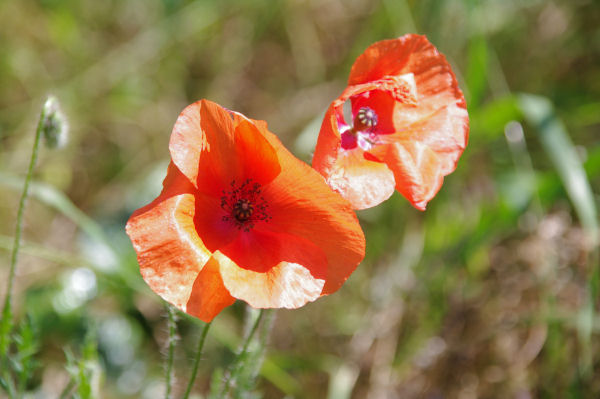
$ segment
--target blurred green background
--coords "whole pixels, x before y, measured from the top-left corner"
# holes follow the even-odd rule
[[[123,230],[130,213],[157,196],[168,161],[168,140],[175,118],[186,105],[204,97],[256,119],[263,119],[297,156],[309,162],[324,110],[343,91],[352,61],[372,42],[413,32],[426,35],[450,61],[466,96],[471,120],[470,141],[456,172],[447,177],[440,193],[422,214],[397,194],[378,208],[358,213],[367,238],[367,258],[338,293],[294,311],[278,310],[254,397],[277,398],[600,398],[600,318],[598,302],[597,206],[600,183],[600,4],[597,0],[292,0],[288,1],[80,0],[5,0],[0,5],[0,283],[6,280],[19,195],[29,158],[40,107],[48,94],[57,95],[70,126],[68,145],[60,150],[41,149],[25,219],[24,242],[16,283],[15,303],[18,320],[30,314],[39,338],[37,367],[27,386],[33,398],[58,397],[73,378],[73,358],[85,358],[94,394],[104,398],[158,398],[164,395],[163,362],[167,330],[164,304],[142,281],[131,245]],[[229,365],[242,335],[245,306],[240,301],[217,317],[210,330],[196,388],[198,395],[208,392],[212,371]],[[176,397],[185,389],[201,324],[180,313],[175,363]]]

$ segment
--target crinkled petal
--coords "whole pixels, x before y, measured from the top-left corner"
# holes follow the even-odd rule
[[[414,123],[424,124],[427,119],[435,117],[440,111],[446,109],[447,114],[452,117],[445,119],[445,125],[440,125],[438,120],[437,126],[430,126],[429,133],[429,142],[433,136],[438,136],[444,141],[448,135],[457,144],[456,149],[460,154],[466,145],[468,134],[468,117],[465,100],[450,65],[444,56],[424,36],[409,34],[396,39],[380,41],[370,46],[355,62],[350,73],[349,84],[363,86],[368,83],[382,78],[389,75],[403,75],[412,74],[416,88],[416,106],[398,108],[395,112],[394,117],[395,131],[401,132]]]
[[[422,143],[415,141],[402,141],[383,146],[379,146],[373,151],[374,155],[383,160],[393,172],[396,182],[396,189],[412,203],[417,209],[424,210],[427,204],[435,195],[439,190],[443,181],[443,173],[444,163],[442,158],[428,146]]]
[[[184,311],[196,277],[211,255],[196,232],[193,219],[195,210],[194,197],[194,189],[189,180],[172,164],[170,164],[162,193],[150,204],[137,210],[130,218],[126,226],[126,230],[136,251],[141,273],[144,279],[153,291],[172,304]]]
[[[415,70],[421,64],[423,59],[432,53],[437,51],[433,45],[429,42],[425,36],[414,34],[408,34],[398,38],[379,41],[368,47],[356,60],[352,67],[348,81],[348,85],[356,85],[378,80],[387,76],[395,76],[407,73],[416,73]]]
[[[219,262],[213,257],[211,257],[195,279],[190,297],[187,303],[187,313],[191,315],[199,318],[205,322],[209,322],[226,307],[232,305],[235,301],[224,285],[220,271]]]
[[[310,272],[302,266],[294,263],[282,262],[265,272],[258,272],[239,267],[231,259],[217,251],[213,256],[219,263],[223,284],[233,297],[244,300],[250,305],[256,308],[297,308],[317,299],[321,294],[325,281],[312,276]]]
[[[200,125],[200,111],[202,102],[199,101],[186,107],[181,113],[177,119],[173,128],[170,139],[169,146],[172,161],[177,167],[189,180],[194,185],[196,185],[196,178],[198,175],[198,170],[201,151],[205,148],[206,144],[205,138]]]
[[[337,111],[336,103],[332,103],[326,113],[322,124],[313,156],[312,163],[312,167],[327,179],[333,172],[333,166],[336,162],[341,148],[341,137],[338,125],[338,117],[342,113]]]
[[[354,209],[366,209],[377,205],[388,199],[393,193],[395,189],[395,181],[393,173],[386,164],[365,159],[363,150],[357,149],[358,150],[346,151],[340,154],[334,165],[332,173],[328,176],[327,181],[330,187],[340,193],[343,197],[349,201]]]
[[[449,106],[440,108],[432,114],[409,125],[404,127],[401,131],[390,136],[382,137],[382,142],[387,143],[391,143],[397,141],[415,141],[427,146],[439,156],[442,164],[441,173],[445,176],[455,170],[456,164],[466,145],[466,140],[465,129],[468,129],[468,119],[465,118],[467,111],[459,107]]]

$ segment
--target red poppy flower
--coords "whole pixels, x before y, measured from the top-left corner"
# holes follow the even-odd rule
[[[181,113],[174,126],[169,145],[172,160],[163,183],[163,191],[152,203],[136,211],[128,221],[126,228],[137,254],[142,276],[153,290],[176,307],[207,322],[238,298],[257,308],[277,307],[296,308],[338,289],[364,257],[365,245],[364,236],[350,204],[327,186],[323,178],[309,166],[293,156],[268,129],[265,122],[252,120],[203,99],[189,106]]]
[[[452,172],[467,143],[468,133],[468,117],[464,98],[448,62],[424,36],[409,34],[396,39],[380,41],[372,45],[357,59],[352,67],[347,88],[330,106],[323,122],[313,160],[313,167],[325,177],[332,188],[338,191],[358,210],[375,206],[390,197],[395,188],[417,208],[423,210],[441,187],[444,176]],[[351,120],[345,119],[344,105],[349,100]]]

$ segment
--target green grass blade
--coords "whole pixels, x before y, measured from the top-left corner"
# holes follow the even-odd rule
[[[581,160],[570,138],[564,125],[557,115],[551,102],[546,97],[526,94],[521,94],[519,98],[519,104],[525,118],[536,130],[541,143],[557,171],[576,213],[593,249],[589,259],[590,268],[586,303],[580,309],[576,317],[576,324],[582,348],[580,364],[583,375],[588,375],[591,371],[593,360],[591,345],[591,339],[595,314],[594,304],[598,294],[598,282],[600,278],[600,272],[597,267],[598,253],[597,245],[598,241],[598,230],[597,211],[592,190]]]
[[[465,79],[468,84],[468,103],[469,107],[473,108],[481,103],[486,91],[488,79],[488,49],[486,41],[483,36],[478,36],[471,39],[469,43],[469,55],[466,75]]]
[[[563,123],[557,116],[551,102],[546,97],[526,94],[521,94],[519,98],[520,107],[527,122],[536,128],[540,141],[558,173],[583,227],[594,244],[598,241],[598,228],[597,211],[592,190],[581,161]]]
[[[86,234],[95,241],[103,245],[116,257],[115,251],[111,247],[101,227],[91,218],[83,212],[63,193],[49,184],[38,182],[32,182],[30,188],[30,196],[47,205],[57,210],[73,222]],[[23,185],[23,179],[0,171],[0,185],[16,191],[21,190]]]

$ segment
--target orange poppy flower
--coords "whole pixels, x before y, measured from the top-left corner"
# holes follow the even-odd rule
[[[372,45],[357,59],[352,67],[347,88],[329,107],[322,125],[313,159],[313,167],[326,178],[330,186],[351,202],[356,210],[375,206],[389,198],[396,189],[417,208],[423,210],[439,190],[445,176],[452,172],[467,143],[469,126],[465,100],[450,66],[443,55],[423,36],[409,34],[396,39],[380,41]],[[348,100],[351,111],[345,112],[344,107]],[[345,119],[344,113],[351,113],[351,118]]]
[[[203,99],[189,106],[181,113],[174,126],[169,145],[172,160],[163,183],[163,191],[152,203],[136,211],[128,221],[126,229],[136,251],[143,278],[156,293],[180,309],[207,322],[211,320],[225,307],[240,299],[257,308],[296,308],[338,289],[364,257],[365,245],[364,235],[350,204],[327,186],[323,178],[309,166],[293,156],[268,129],[265,122],[252,120]]]

